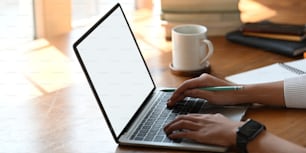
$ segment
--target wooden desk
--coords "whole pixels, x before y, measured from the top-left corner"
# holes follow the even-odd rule
[[[174,150],[154,149],[119,146],[114,142],[88,85],[84,77],[72,52],[71,48],[67,47],[71,39],[71,35],[64,35],[49,41],[53,44],[60,50],[65,50],[65,54],[72,60],[75,68],[72,72],[73,84],[61,89],[45,93],[41,96],[28,101],[16,101],[12,103],[8,101],[3,101],[3,108],[0,112],[0,129],[0,148],[5,152],[33,152],[72,153],[131,152],[182,152]],[[294,59],[256,49],[246,47],[228,42],[224,37],[210,37],[215,47],[215,53],[210,61],[212,66],[212,74],[221,78],[225,76],[276,62],[289,61]],[[252,118],[265,124],[270,131],[279,136],[301,145],[306,146],[306,135],[305,131],[306,123],[306,110],[300,110],[262,107],[248,110],[245,118]],[[166,49],[161,51],[155,50],[153,54],[145,53],[147,62],[154,79],[158,86],[176,86],[188,78],[176,76],[171,73],[168,67],[171,53]],[[4,105],[5,103],[10,105]]]
[[[69,33],[49,40],[51,46],[53,45],[57,48],[49,48],[46,52],[50,51],[54,54],[47,54],[48,60],[33,65],[39,66],[44,71],[31,71],[25,75],[27,80],[34,84],[37,88],[38,97],[27,100],[19,96],[31,89],[19,90],[22,87],[27,85],[22,82],[14,82],[12,86],[18,93],[1,96],[0,107],[0,152],[19,152],[70,153],[101,153],[112,152],[123,153],[146,152],[158,152],[171,153],[184,151],[142,148],[119,146],[113,140],[100,111],[72,51],[71,46],[80,33]],[[229,42],[223,37],[209,37],[215,47],[215,52],[210,61],[212,66],[212,70],[211,74],[222,78],[226,76],[277,62],[283,62],[290,61],[295,59],[256,49],[238,45]],[[168,67],[171,59],[171,49],[170,42],[166,42],[162,36],[156,36],[156,31],[146,30],[145,36],[142,30],[148,22],[144,22],[140,27],[135,26],[134,30],[154,80],[158,86],[166,86],[175,87],[188,78],[172,75]],[[306,123],[306,110],[272,108],[268,107],[261,107],[248,110],[245,118],[252,118],[261,122],[267,126],[268,130],[277,135],[295,143],[306,147],[306,135],[305,131]],[[43,72],[50,74],[59,74],[64,72],[54,68],[54,64],[59,64],[49,59],[56,60],[55,55],[60,57],[62,64],[60,67],[66,67],[65,63],[73,68],[67,78],[72,83],[59,89],[49,90],[40,84],[41,81],[45,85],[56,83],[63,81],[61,76],[53,78],[48,82],[38,77],[31,77],[39,75],[44,76]],[[16,71],[8,70],[7,76],[13,75],[17,75]],[[45,53],[34,51],[26,55],[38,53]],[[149,26],[149,28],[159,28],[159,24],[154,27]],[[5,91],[9,88],[1,88],[1,91]],[[50,65],[43,67],[48,61]],[[7,85],[2,80],[1,85]],[[23,58],[17,62],[24,62]],[[0,61],[5,63],[6,59]]]

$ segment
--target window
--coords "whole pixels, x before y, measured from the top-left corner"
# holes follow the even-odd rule
[[[122,6],[126,14],[127,13],[128,14],[135,10],[135,2],[131,0],[85,0],[72,0],[72,27],[78,27],[87,25],[95,22],[107,12],[113,6],[117,3],[119,2]]]
[[[0,51],[5,50],[13,50],[17,49],[15,47],[19,45],[33,40],[34,38],[34,30],[33,7],[33,1],[31,0],[0,0],[0,22],[1,20],[0,29],[0,34],[1,32],[0,39],[1,43],[0,47]]]

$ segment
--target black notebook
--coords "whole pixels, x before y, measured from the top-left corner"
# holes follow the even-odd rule
[[[261,21],[263,22],[247,23],[243,24],[240,29],[240,31],[245,32],[265,33],[283,34],[292,35],[302,36],[305,35],[306,30],[306,26],[304,25],[297,25],[289,24],[275,23],[268,21]]]
[[[287,56],[292,57],[300,55],[305,51],[306,51],[306,40],[304,40],[300,42],[289,41],[274,39],[262,38],[258,37],[246,36],[240,31],[235,31],[228,33],[226,36],[227,39],[233,42],[253,47],[258,48]]]

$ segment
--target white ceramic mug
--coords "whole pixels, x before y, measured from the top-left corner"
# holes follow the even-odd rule
[[[176,70],[185,71],[194,71],[203,69],[207,65],[208,59],[212,56],[214,49],[212,43],[207,38],[207,29],[205,26],[192,24],[188,24],[184,25],[181,25],[177,26],[172,29],[172,68]]]

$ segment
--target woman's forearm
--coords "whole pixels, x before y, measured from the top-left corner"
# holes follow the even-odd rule
[[[291,152],[298,153],[306,153],[306,149],[301,146],[295,144],[278,137],[272,134],[267,131],[264,131],[255,139],[249,143],[247,147],[248,153],[287,153]]]
[[[244,101],[250,103],[258,103],[266,105],[281,106],[285,106],[284,94],[283,81],[279,81],[277,82],[268,83],[249,85],[245,85],[244,91],[243,91],[245,96],[246,95],[242,101]]]

